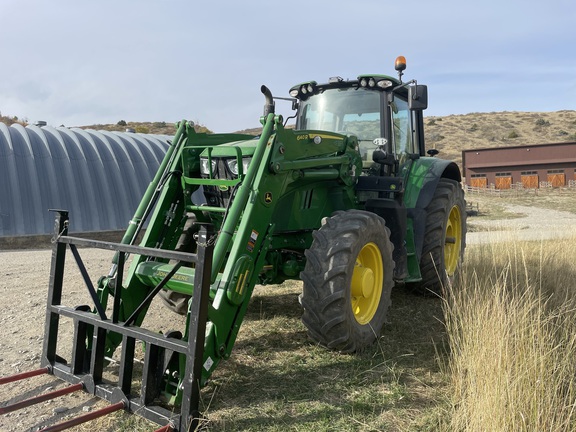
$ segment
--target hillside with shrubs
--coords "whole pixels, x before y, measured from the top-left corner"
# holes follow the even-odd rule
[[[454,160],[461,163],[461,150],[494,147],[515,146],[564,142],[576,142],[576,111],[570,110],[564,110],[553,112],[508,112],[474,113],[462,115],[452,115],[440,117],[434,116],[425,118],[425,130],[427,147],[436,149],[440,151],[438,157]]]
[[[454,160],[460,163],[462,150],[467,149],[549,143],[576,141],[576,110],[563,110],[554,112],[504,112],[476,113],[442,116],[429,116],[424,119],[427,148],[434,148],[440,151],[438,157]],[[151,122],[141,122],[120,120],[113,124],[95,124],[79,126],[84,129],[115,131],[132,131],[138,133],[172,135],[176,132],[175,123],[163,121]],[[26,126],[29,121],[13,116],[0,115],[0,122],[10,125],[16,123]],[[216,133],[200,123],[195,126],[198,132]],[[238,132],[258,135],[262,129],[246,129]]]

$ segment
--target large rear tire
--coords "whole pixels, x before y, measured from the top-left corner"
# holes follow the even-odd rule
[[[447,178],[441,178],[430,203],[426,209],[427,215],[424,242],[420,264],[422,281],[411,287],[422,293],[442,294],[444,286],[453,283],[462,262],[465,248],[466,228],[466,207],[463,190],[458,182]]]
[[[313,233],[313,243],[306,252],[307,262],[301,276],[303,283],[303,292],[299,298],[304,311],[302,320],[311,338],[316,342],[331,349],[343,352],[353,352],[360,351],[373,343],[379,335],[386,319],[393,282],[394,262],[392,258],[393,247],[390,241],[390,232],[382,218],[374,213],[356,210],[335,212],[332,217],[324,219],[322,227]]]

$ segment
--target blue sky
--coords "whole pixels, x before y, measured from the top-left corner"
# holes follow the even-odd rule
[[[576,109],[576,3],[572,0],[511,0],[468,2],[460,0],[414,1],[364,0],[345,2],[319,0],[265,1],[103,0],[0,0],[2,11],[0,30],[1,65],[0,70],[0,113],[25,117],[30,121],[44,120],[53,126],[70,126],[125,121],[161,121],[194,120],[217,132],[229,132],[257,126],[264,102],[259,86],[266,84],[275,96],[287,97],[290,86],[308,80],[324,82],[332,75],[352,79],[367,72],[394,75],[394,59],[403,54],[409,63],[404,77],[429,86],[429,116],[499,111],[551,111]],[[288,103],[278,103],[277,111],[289,116]]]

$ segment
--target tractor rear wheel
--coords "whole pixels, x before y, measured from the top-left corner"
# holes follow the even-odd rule
[[[453,282],[462,261],[465,248],[466,226],[466,206],[463,191],[458,182],[447,178],[441,178],[430,203],[426,208],[427,216],[422,254],[420,265],[422,281],[412,287],[419,292],[426,293],[442,294],[444,287]]]
[[[356,210],[335,212],[331,217],[324,220],[320,229],[314,232],[312,245],[306,252],[307,262],[301,276],[303,283],[303,292],[299,299],[304,310],[302,320],[313,340],[326,347],[343,352],[353,352],[360,351],[374,342],[379,335],[385,321],[390,302],[390,296],[393,285],[393,276],[394,262],[392,258],[393,247],[390,238],[390,230],[386,227],[384,219],[374,213]]]

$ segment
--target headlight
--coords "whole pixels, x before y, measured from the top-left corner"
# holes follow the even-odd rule
[[[210,175],[209,162],[210,161],[206,158],[201,158],[200,161],[200,170],[201,174],[206,175]],[[216,159],[212,159],[211,161],[212,169],[212,173],[214,176],[216,169],[217,163]]]
[[[228,159],[226,162],[228,167],[230,171],[233,175],[238,176],[238,159]],[[243,175],[245,175],[248,169],[249,163],[250,165],[251,158],[242,158],[242,161]]]
[[[387,88],[392,86],[394,84],[389,80],[381,80],[377,82],[377,86],[381,88]]]

